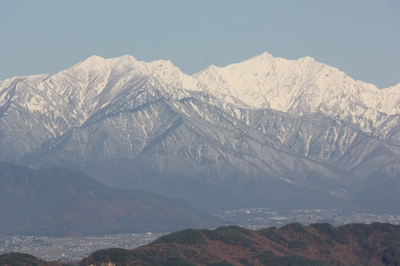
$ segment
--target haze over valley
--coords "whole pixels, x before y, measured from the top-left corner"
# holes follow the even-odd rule
[[[228,223],[254,229],[300,222],[307,224],[327,221],[334,224],[354,222],[383,222],[400,223],[400,84],[380,90],[372,84],[354,80],[343,72],[309,57],[289,61],[264,53],[250,59],[223,67],[211,66],[193,75],[187,75],[169,61],[142,62],[129,55],[109,59],[93,56],[65,70],[51,74],[15,77],[0,81],[0,128],[1,236],[18,236],[32,248],[40,237],[79,237],[139,233],[147,237],[146,232],[166,233],[187,228],[214,228]],[[2,251],[10,251],[9,243],[19,243],[6,237]],[[90,255],[80,250],[79,256]]]

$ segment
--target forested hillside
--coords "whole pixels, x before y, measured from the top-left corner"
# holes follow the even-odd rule
[[[306,226],[297,223],[293,223],[279,228],[272,227],[257,231],[253,231],[236,226],[221,227],[214,230],[199,230],[189,229],[165,235],[146,246],[140,247],[134,250],[108,249],[96,251],[82,262],[84,266],[113,262],[117,265],[275,265],[308,265],[400,265],[400,226],[396,225],[378,223],[368,224],[352,224],[336,227],[326,223],[314,224]]]

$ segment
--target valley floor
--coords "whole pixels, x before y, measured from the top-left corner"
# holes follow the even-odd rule
[[[79,260],[87,256],[96,250],[110,248],[115,248],[132,249],[149,243],[167,233],[155,233],[149,232],[142,234],[129,234],[111,235],[91,237],[58,238],[26,236],[16,236],[0,238],[0,254],[11,252],[17,252],[28,253],[40,258],[48,261],[61,259],[64,260]],[[305,209],[282,212],[278,212],[267,208],[250,208],[246,209],[239,209],[227,211],[218,214],[218,216],[234,224],[247,228],[255,230],[274,226],[279,227],[290,223],[297,222],[306,225],[321,222],[327,222],[333,225],[340,225],[352,223],[370,223],[375,222],[396,224],[400,224],[400,215],[387,214],[361,213],[345,213],[339,210],[333,209],[324,210],[320,209]]]
[[[255,230],[274,226],[279,227],[287,224],[296,222],[305,225],[316,223],[326,222],[335,226],[353,223],[364,223],[366,224],[374,222],[397,224],[400,224],[400,214],[376,213],[346,212],[336,209],[300,209],[282,212],[276,211],[269,208],[248,208],[246,209],[239,209],[231,210],[218,214],[219,217],[232,222],[237,225],[250,229]]]

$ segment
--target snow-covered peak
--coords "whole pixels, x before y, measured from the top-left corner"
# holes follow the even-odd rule
[[[177,89],[192,90],[197,91],[202,89],[201,83],[196,79],[184,73],[169,60],[157,60],[147,63],[146,65],[149,72],[149,76],[156,79],[161,83],[168,85],[170,89],[166,88],[164,89],[168,89],[170,94],[175,94],[171,89]]]
[[[81,62],[80,62],[69,68],[71,70],[80,69],[84,69],[90,71],[103,70],[107,70],[115,67],[128,66],[134,66],[138,64],[138,60],[137,60],[132,56],[128,55],[124,55],[120,57],[105,59],[99,56],[95,55],[94,55]]]
[[[174,73],[182,72],[169,60],[155,60],[157,61],[153,61],[146,64],[148,69],[150,73],[158,76],[162,78],[167,78],[165,79],[170,80]]]
[[[92,55],[94,56],[91,56],[85,60],[76,64],[69,69],[73,69],[76,68],[95,69],[102,68],[106,66],[107,66],[107,64],[106,59],[96,55]]]
[[[192,76],[206,85],[214,96],[230,95],[255,108],[271,108],[276,110],[298,114],[314,113],[319,112],[333,117],[337,115],[348,106],[355,103],[390,115],[400,113],[400,92],[393,88],[386,90],[379,90],[376,86],[359,81],[356,81],[337,69],[316,61],[311,57],[304,57],[297,60],[288,60],[281,58],[273,58],[268,52],[239,63],[233,64],[221,68],[210,67]]]
[[[307,56],[300,58],[299,61],[307,63],[313,62],[317,62],[316,61],[313,57]]]
[[[251,64],[256,64],[260,65],[269,64],[274,60],[274,57],[270,54],[266,52],[265,52],[261,54],[253,57],[249,59],[242,62],[242,63],[249,62]]]
[[[192,91],[201,91],[214,97],[222,102],[231,103],[244,108],[268,108],[297,115],[316,113],[322,113],[335,119],[342,118],[353,121],[359,121],[361,116],[366,116],[362,110],[371,109],[377,117],[381,113],[388,115],[400,114],[400,84],[389,88],[380,90],[374,85],[354,80],[339,70],[319,62],[308,56],[295,60],[276,58],[266,52],[250,59],[223,67],[211,66],[196,74],[189,76],[184,73],[169,60],[158,60],[150,62],[142,62],[129,55],[108,59],[97,56],[93,56],[65,70],[49,75],[21,77],[0,81],[0,107],[13,99],[32,112],[50,112],[54,105],[64,105],[75,113],[68,119],[81,123],[93,113],[142,87],[146,83],[146,88],[154,88],[166,96],[178,99],[189,96]]]
[[[106,60],[111,68],[121,68],[125,67],[136,68],[140,68],[141,63],[132,56],[128,55],[123,55],[123,56],[115,58],[107,59]]]
[[[186,75],[169,60],[159,60],[147,63],[128,55],[110,59],[93,56],[65,70],[49,75],[18,77],[0,81],[0,118],[4,121],[17,121],[18,128],[23,127],[25,132],[35,133],[37,138],[35,145],[27,146],[28,150],[38,148],[42,141],[62,135],[74,128],[89,124],[104,115],[113,115],[126,110],[138,110],[153,101],[183,111],[193,108],[200,110],[201,105],[223,109],[235,118],[247,123],[251,117],[245,113],[251,113],[253,109],[269,108],[288,113],[287,117],[300,116],[306,114],[321,113],[342,124],[350,125],[369,133],[383,132],[380,136],[393,136],[392,130],[397,124],[398,118],[390,115],[400,114],[400,84],[386,89],[380,90],[374,85],[354,80],[339,70],[319,62],[310,57],[306,57],[295,60],[276,58],[266,52],[242,62],[222,67],[210,66],[201,72],[191,76]],[[10,137],[14,137],[17,128],[5,127]],[[26,144],[18,146],[17,154],[23,154]],[[149,112],[143,110],[139,112],[145,121]],[[194,101],[176,101],[191,97]],[[198,115],[206,114],[199,110]]]

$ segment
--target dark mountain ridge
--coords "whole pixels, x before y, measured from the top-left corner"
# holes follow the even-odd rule
[[[216,226],[220,221],[211,215],[199,210],[180,200],[166,198],[150,192],[135,190],[120,190],[108,188],[78,171],[67,168],[51,168],[37,171],[0,161],[0,235],[28,235],[51,236],[68,236],[99,235],[119,233],[146,232],[151,231],[166,232],[193,226],[199,228]]]

